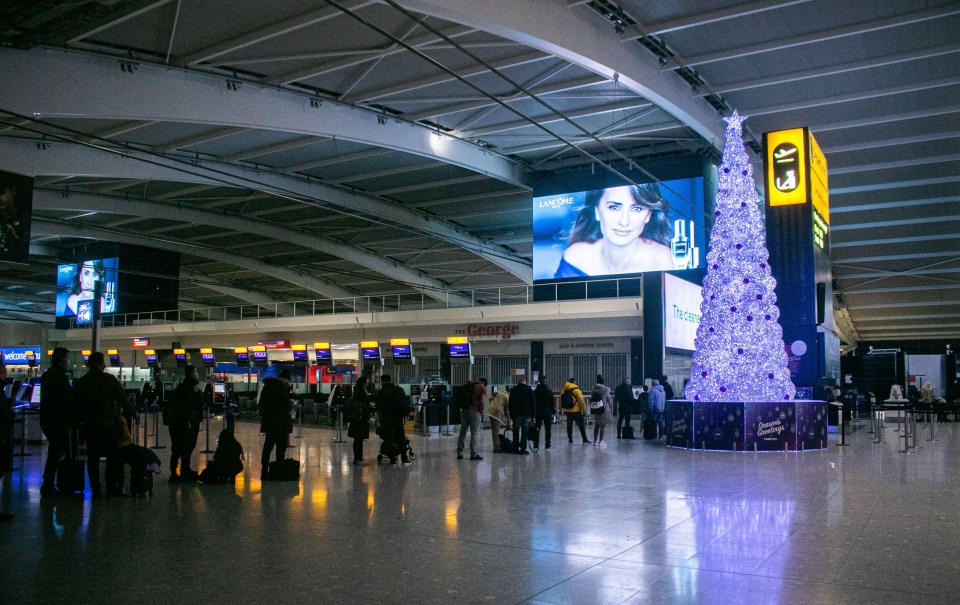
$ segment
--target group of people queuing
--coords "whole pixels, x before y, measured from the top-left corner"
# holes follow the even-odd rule
[[[83,490],[85,469],[92,499],[124,497],[142,493],[144,473],[160,472],[160,462],[151,451],[132,442],[131,427],[137,411],[117,377],[108,372],[104,354],[96,350],[86,360],[87,372],[72,383],[67,373],[69,350],[58,346],[52,351],[49,368],[40,376],[40,398],[39,423],[47,444],[47,455],[43,467],[40,491],[41,498],[54,498]],[[203,416],[204,401],[196,367],[186,366],[182,381],[164,403],[162,413],[171,441],[170,482],[195,482],[200,476],[190,466]],[[0,424],[12,419],[12,402],[4,400],[0,402]],[[220,435],[224,448],[233,451],[240,447],[234,437]],[[124,465],[130,466],[130,491],[125,488]],[[79,462],[80,444],[86,447],[86,464]],[[103,477],[100,471],[101,458],[106,460]],[[4,380],[6,372],[4,367],[0,372],[0,381]],[[10,432],[0,427],[5,440]]]
[[[483,460],[478,448],[479,432],[484,415],[490,420],[493,453],[514,453],[525,455],[539,450],[542,432],[545,450],[553,449],[552,426],[557,414],[554,395],[545,376],[539,378],[536,389],[532,389],[522,376],[513,387],[495,392],[488,397],[488,381],[483,377],[472,383],[470,401],[461,408],[461,424],[457,446],[457,458],[463,460],[466,448],[466,437],[469,432],[470,460]],[[560,397],[560,408],[565,416],[568,442],[574,443],[574,427],[578,428],[582,443],[602,447],[606,446],[606,429],[616,416],[616,439],[633,439],[632,415],[639,413],[655,424],[657,437],[664,437],[663,411],[667,400],[675,397],[666,377],[651,380],[651,387],[642,386],[639,395],[635,395],[629,376],[612,391],[606,384],[602,375],[597,375],[594,385],[586,397],[574,378],[570,378],[564,383]],[[587,414],[593,419],[593,440],[588,437],[586,426]],[[510,430],[511,438],[506,438],[505,433]]]
[[[87,458],[86,468],[92,497],[99,500],[104,494],[100,471],[100,458],[106,457],[105,490],[107,498],[125,496],[121,448],[129,443],[129,424],[136,413],[118,379],[106,371],[106,361],[102,352],[92,352],[87,359],[88,373],[74,381],[72,389],[66,372],[69,352],[66,348],[58,347],[53,350],[50,367],[40,377],[40,426],[48,444],[47,458],[44,465],[40,493],[43,498],[61,496],[57,480],[66,481],[58,474],[69,472],[71,465],[61,465],[62,459],[76,459],[81,429],[86,444]]]

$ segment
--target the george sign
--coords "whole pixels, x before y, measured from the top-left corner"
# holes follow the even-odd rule
[[[132,338],[132,347],[136,349],[144,349],[149,348],[150,344],[150,338]]]

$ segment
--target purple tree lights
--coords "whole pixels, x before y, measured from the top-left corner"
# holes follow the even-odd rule
[[[796,390],[790,379],[774,290],[776,283],[771,274],[757,194],[750,163],[742,141],[742,117],[735,111],[726,121],[726,141],[719,173],[716,217],[707,258],[707,274],[703,283],[702,318],[697,333],[690,381],[685,390],[686,398],[696,401],[770,402],[792,400]]]

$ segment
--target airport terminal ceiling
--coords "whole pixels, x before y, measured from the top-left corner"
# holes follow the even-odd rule
[[[960,126],[960,5],[954,1],[855,2],[843,0],[622,2],[537,0],[370,0],[305,1],[200,3],[173,1],[6,2],[0,12],[0,169],[35,177],[29,266],[0,268],[0,319],[53,324],[57,262],[76,247],[108,241],[181,253],[179,302],[181,309],[361,295],[407,294],[469,301],[477,289],[521,288],[532,283],[531,199],[546,183],[553,189],[588,175],[623,184],[667,180],[677,166],[697,166],[720,155],[724,116],[734,108],[747,116],[746,141],[759,168],[762,132],[809,126],[826,155],[830,171],[830,247],[838,328],[846,341],[953,338],[960,334]]]

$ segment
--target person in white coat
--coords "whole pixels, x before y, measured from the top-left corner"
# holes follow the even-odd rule
[[[589,406],[591,414],[594,420],[594,445],[602,447],[606,446],[604,439],[605,427],[612,420],[614,413],[614,404],[610,388],[606,386],[602,375],[597,375],[596,379],[596,383],[591,393]]]

